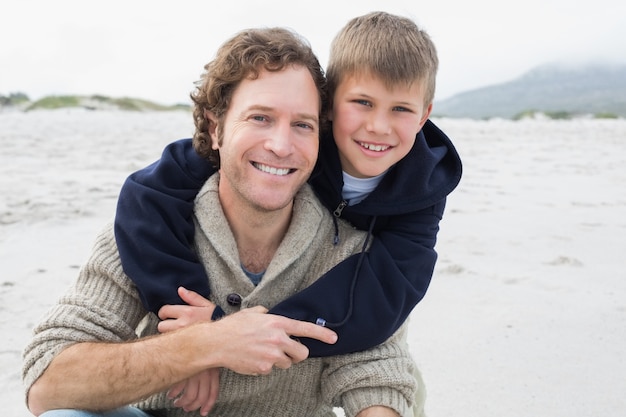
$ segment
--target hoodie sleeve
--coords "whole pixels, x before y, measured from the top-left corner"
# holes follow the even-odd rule
[[[332,269],[309,287],[278,304],[269,312],[316,323],[321,318],[326,326],[336,331],[339,337],[335,345],[329,345],[313,340],[305,339],[301,341],[310,349],[310,357],[328,356],[366,350],[381,343],[391,336],[404,322],[415,306],[424,296],[430,283],[437,257],[434,248],[441,218],[445,207],[445,199],[431,207],[411,214],[388,217],[389,222],[373,240],[369,251],[350,257]]]
[[[193,148],[191,139],[184,139],[172,143],[165,148],[160,159],[149,166],[134,173],[127,178],[120,192],[114,225],[115,235],[124,271],[137,286],[144,306],[155,313],[165,304],[183,304],[177,293],[177,287],[183,286],[208,298],[210,292],[206,273],[192,249],[194,230],[192,216],[195,197],[206,180],[215,170],[209,162],[198,155]]]

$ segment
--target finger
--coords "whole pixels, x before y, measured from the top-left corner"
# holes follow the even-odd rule
[[[186,303],[191,306],[200,307],[213,307],[214,305],[213,303],[196,292],[187,289],[183,287],[178,287],[178,293],[181,299]]]
[[[305,359],[308,355],[308,348],[303,358],[301,354],[297,359],[293,357],[289,354],[288,355],[287,350],[285,350],[285,354],[283,358],[275,360],[274,365],[276,368],[285,369],[289,369],[293,364],[298,363]]]
[[[199,382],[199,386],[198,395],[195,402],[191,407],[195,410],[199,409],[202,416],[208,414],[203,411],[207,404],[210,398],[210,387],[212,380],[210,370],[203,371]]]
[[[193,407],[194,403],[198,396],[199,388],[199,379],[195,376],[187,379],[182,395],[174,401],[174,405],[178,407],[182,408],[186,411],[192,411],[200,407]]]
[[[159,309],[158,313],[158,317],[162,320],[164,320],[175,317],[174,315],[176,310],[174,305],[165,305]]]
[[[210,374],[210,378],[209,395],[207,400],[202,407],[200,411],[202,415],[206,416],[214,406],[217,400],[219,391],[219,370],[216,368],[209,370]]]
[[[261,305],[257,306],[256,306],[248,308],[241,310],[242,313],[263,313],[263,314],[267,313],[268,309]]]
[[[187,381],[183,381],[176,384],[168,390],[167,394],[167,398],[171,400],[172,400],[179,396],[183,391]]]
[[[309,349],[303,344],[296,340],[292,340],[292,342],[286,347],[285,352],[288,356],[290,360],[289,367],[292,364],[298,363],[308,358],[309,354]],[[280,366],[278,363],[277,365],[279,368]],[[286,367],[282,369],[287,369]]]
[[[185,394],[181,397],[180,402],[176,405],[181,407],[186,411],[194,411],[199,409],[208,401],[211,380],[211,376],[209,370],[205,370],[189,379],[185,389]]]
[[[290,319],[286,319],[290,321],[290,323],[286,329],[288,334],[292,336],[312,338],[328,344],[333,344],[337,341],[338,335],[333,331],[325,327],[313,323]]]
[[[166,333],[175,330],[179,328],[184,327],[180,321],[181,320],[174,320],[168,319],[162,321],[157,324],[157,330],[161,333]]]

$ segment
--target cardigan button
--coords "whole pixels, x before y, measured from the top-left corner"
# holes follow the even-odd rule
[[[241,305],[242,299],[241,295],[240,295],[236,293],[232,293],[227,295],[227,303],[232,306],[237,306]]]

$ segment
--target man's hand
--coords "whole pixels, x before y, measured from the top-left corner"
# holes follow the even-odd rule
[[[268,309],[257,305],[226,317],[213,324],[228,327],[229,340],[238,340],[234,347],[224,341],[229,347],[225,349],[221,356],[224,366],[238,373],[252,375],[269,374],[274,366],[287,370],[293,364],[298,363],[307,358],[309,354],[308,348],[297,341],[298,337],[314,338],[328,344],[336,343],[337,334],[331,330],[312,323],[266,314]],[[180,287],[178,291],[179,295],[188,305],[166,305],[159,310],[159,316],[163,321],[159,323],[158,330],[163,333],[186,327],[199,322],[210,322],[215,305],[197,293]]]
[[[203,321],[210,321],[215,308],[215,304],[197,293],[193,291],[188,290],[183,287],[178,287],[178,293],[182,300],[189,305],[166,305],[161,308],[158,313],[159,318],[162,320],[158,325],[159,332],[164,333],[188,326],[191,324]]]
[[[298,341],[297,337],[307,337],[331,344],[336,342],[338,336],[332,330],[310,323],[275,315],[266,314],[268,310],[260,305],[228,316],[212,324],[212,326],[224,327],[223,331],[230,337],[212,348],[220,352],[219,361],[221,365],[238,373],[250,375],[265,375],[270,373],[274,366],[285,370],[309,357],[309,349]],[[179,294],[182,300],[190,304],[188,306],[176,305],[168,305],[161,308],[158,316],[163,320],[158,326],[158,330],[163,333],[183,328],[202,321],[209,322],[215,305],[213,303],[196,293],[180,287]],[[198,388],[185,388],[193,392]],[[234,340],[238,343],[227,343]]]
[[[255,306],[227,316],[220,320],[213,323],[214,328],[224,327],[226,329],[219,329],[220,333],[229,334],[229,340],[239,342],[235,343],[228,343],[229,348],[220,349],[220,361],[222,366],[230,369],[238,373],[250,375],[264,375],[269,374],[274,366],[283,369],[288,369],[293,364],[301,362],[309,356],[308,348],[298,341],[297,337],[306,337],[316,339],[326,343],[335,343],[337,339],[336,333],[329,329],[315,324],[266,313],[267,309],[261,306]]]

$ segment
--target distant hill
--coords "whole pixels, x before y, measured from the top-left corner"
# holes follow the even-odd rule
[[[482,119],[495,117],[516,118],[522,114],[535,112],[598,115],[602,117],[613,116],[626,117],[626,64],[616,65],[592,65],[576,67],[556,64],[549,64],[534,69],[513,81],[464,92],[444,100],[435,102],[432,116],[465,117]]]

